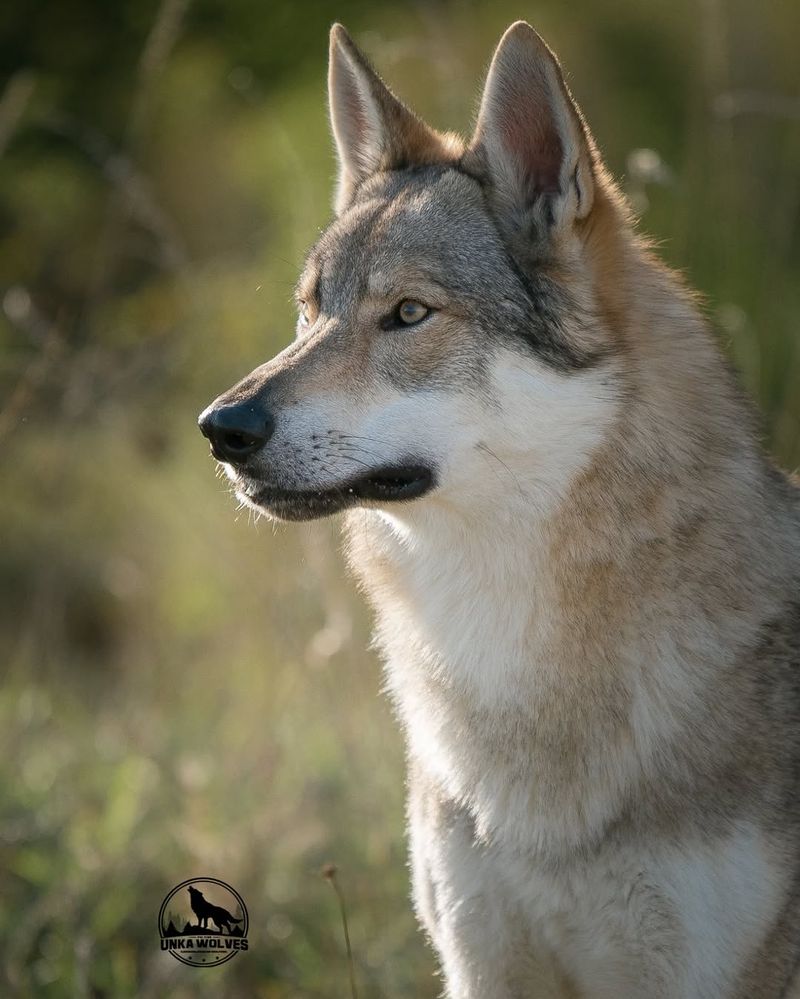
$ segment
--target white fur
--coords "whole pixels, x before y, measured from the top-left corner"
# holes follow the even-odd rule
[[[591,999],[723,999],[739,971],[730,955],[745,954],[778,907],[783,894],[762,831],[746,824],[711,842],[651,845],[637,852],[604,849],[592,864],[570,864],[556,874],[548,866],[563,850],[599,842],[626,792],[646,775],[652,757],[671,736],[676,723],[672,712],[688,702],[702,677],[690,677],[678,664],[678,653],[655,634],[651,644],[654,668],[646,688],[633,691],[631,715],[637,742],[620,750],[599,743],[579,796],[564,795],[545,802],[536,785],[549,779],[546,769],[518,774],[512,758],[498,768],[485,751],[485,739],[507,726],[517,704],[536,705],[566,681],[551,671],[546,655],[552,624],[537,524],[546,522],[617,413],[603,377],[592,373],[564,378],[513,354],[501,354],[493,369],[490,396],[495,402],[479,415],[465,397],[425,393],[409,398],[429,454],[448,457],[441,490],[422,503],[351,515],[350,536],[365,532],[365,544],[389,560],[396,583],[386,598],[377,597],[379,642],[387,660],[387,683],[405,727],[413,768],[467,814],[444,829],[412,816],[418,906],[442,955],[450,995],[456,999],[501,999],[519,994],[506,981],[521,930],[538,962],[537,979],[558,991],[546,969],[548,954]],[[395,416],[406,416],[399,398],[366,425],[387,434]],[[463,722],[464,704],[487,715],[486,729]],[[426,916],[424,899],[436,895],[435,916]],[[494,459],[476,446],[481,439],[491,440]],[[649,646],[637,636],[638,652]]]
[[[388,687],[408,736],[409,813],[415,906],[439,953],[449,999],[778,999],[795,960],[798,924],[788,900],[797,880],[796,777],[798,770],[795,618],[800,541],[797,494],[762,458],[748,416],[689,297],[638,242],[549,49],[528,25],[517,23],[505,34],[493,61],[475,135],[469,147],[433,134],[392,97],[339,26],[331,32],[331,117],[340,157],[339,220],[313,253],[299,291],[314,320],[292,347],[221,399],[275,409],[274,434],[241,464],[235,479],[242,499],[294,517],[332,511],[349,485],[355,496],[373,495],[375,472],[388,466],[423,465],[435,471],[435,489],[409,503],[363,503],[347,515],[350,560],[374,604]],[[404,297],[418,297],[433,309],[425,322],[407,330],[387,321]],[[407,163],[438,166],[398,183]],[[537,280],[528,292],[517,282],[518,267]]]
[[[619,416],[613,367],[561,375],[523,352],[497,350],[481,391],[401,391],[384,387],[368,397],[329,392],[286,411],[269,451],[286,487],[327,488],[357,472],[366,457],[375,467],[417,456],[437,467],[438,488],[416,502],[353,512],[349,515],[350,542],[370,555],[359,571],[371,577],[370,559],[386,563],[392,583],[384,594],[379,581],[370,577],[378,613],[378,640],[386,657],[386,682],[406,732],[413,772],[456,810],[448,818],[432,818],[412,802],[411,826],[416,905],[440,953],[451,999],[518,999],[522,982],[538,981],[538,999],[562,994],[560,974],[591,999],[721,999],[732,995],[740,955],[745,955],[783,902],[783,887],[762,830],[745,822],[710,841],[655,842],[622,850],[604,839],[626,795],[637,787],[678,726],[677,716],[703,682],[702,669],[690,674],[680,665],[680,654],[661,633],[631,636],[640,685],[631,690],[630,716],[635,740],[621,747],[599,742],[588,755],[579,785],[548,790],[548,761],[485,751],[499,731],[514,732],[515,718],[535,720],[550,702],[582,696],[547,658],[557,623],[551,615],[551,568],[543,559],[542,531]],[[340,429],[363,444],[364,452],[337,449]],[[322,461],[313,463],[314,446],[324,441]],[[590,862],[579,858],[603,843]]]

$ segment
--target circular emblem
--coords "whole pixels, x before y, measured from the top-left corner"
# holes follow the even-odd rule
[[[162,951],[167,951],[184,964],[201,967],[216,966],[228,961],[238,953],[248,949],[248,914],[244,901],[238,892],[225,882],[212,878],[195,878],[182,882],[168,893],[161,906],[158,919]]]

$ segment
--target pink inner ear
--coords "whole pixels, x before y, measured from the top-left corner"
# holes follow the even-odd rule
[[[547,94],[540,87],[531,87],[525,93],[513,88],[506,94],[503,104],[505,110],[500,123],[500,136],[504,147],[517,163],[526,188],[539,193],[558,193],[560,189],[560,174],[563,157],[563,144],[552,116]]]

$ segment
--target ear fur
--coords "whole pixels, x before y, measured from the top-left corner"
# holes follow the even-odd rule
[[[595,183],[593,143],[567,87],[556,57],[531,25],[519,20],[505,32],[494,54],[485,85],[477,126],[463,163],[487,175],[492,198],[500,220],[515,235],[522,230],[540,237],[554,228],[562,228],[588,215],[593,203]]]
[[[424,123],[392,94],[354,43],[342,25],[335,23],[330,32],[329,87],[329,106],[331,125],[339,161],[339,181],[334,203],[335,210],[340,213],[349,205],[359,184],[378,171],[441,162],[453,158],[449,137],[441,135]]]

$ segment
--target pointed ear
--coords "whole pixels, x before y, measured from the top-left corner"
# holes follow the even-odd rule
[[[579,111],[567,89],[557,58],[534,29],[520,20],[507,29],[495,52],[485,85],[476,130],[464,164],[471,162],[488,176],[492,195],[501,220],[513,230],[534,228],[539,238],[554,227],[563,227],[589,214],[594,196],[594,148]]]
[[[329,107],[331,124],[339,161],[339,184],[333,205],[339,214],[348,206],[359,184],[376,172],[444,161],[448,156],[448,141],[418,118],[392,94],[340,24],[334,24],[330,34],[329,81]]]

